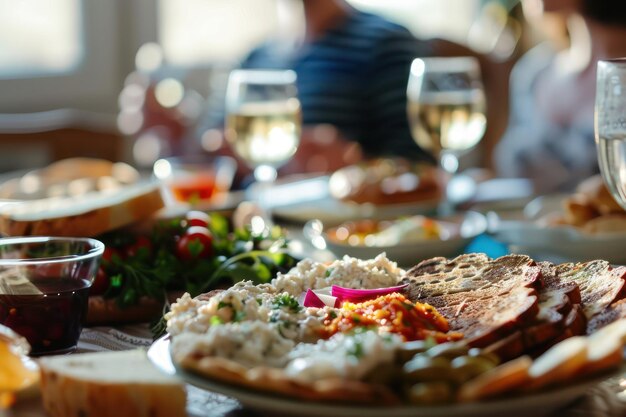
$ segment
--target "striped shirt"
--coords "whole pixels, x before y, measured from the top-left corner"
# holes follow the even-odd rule
[[[254,50],[243,63],[242,68],[293,69],[297,73],[299,98],[302,104],[303,125],[331,124],[338,128],[344,137],[359,142],[366,154],[372,156],[396,155],[418,160],[431,160],[430,156],[417,146],[411,136],[406,109],[406,88],[411,62],[415,57],[430,55],[431,48],[428,42],[416,40],[407,29],[375,15],[356,11],[348,16],[340,26],[330,29],[321,37],[303,47],[294,54],[285,53],[269,44]]]

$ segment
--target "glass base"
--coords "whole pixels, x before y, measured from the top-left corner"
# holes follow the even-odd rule
[[[61,349],[46,351],[47,350],[41,351],[37,351],[31,352],[29,356],[34,357],[48,356],[57,355],[63,355],[70,354],[75,352],[77,348],[77,345],[75,345],[70,347]]]

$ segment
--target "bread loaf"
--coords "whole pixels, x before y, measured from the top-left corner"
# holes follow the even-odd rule
[[[25,236],[29,235],[93,237],[105,232],[118,228],[149,217],[163,207],[164,203],[159,188],[156,184],[136,184],[111,192],[93,192],[74,197],[50,198],[0,206],[0,234],[11,236]]]
[[[94,353],[44,358],[40,360],[42,396],[44,407],[50,417],[119,417],[123,416],[144,417],[186,417],[186,395],[184,387],[178,380],[157,370],[148,359],[145,352],[140,350],[117,352]]]

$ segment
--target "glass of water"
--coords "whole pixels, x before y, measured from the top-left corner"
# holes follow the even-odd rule
[[[599,164],[603,177],[608,188],[615,199],[622,207],[626,210],[626,58],[620,59],[599,61],[597,68],[597,85],[595,107],[595,138],[597,147]]]

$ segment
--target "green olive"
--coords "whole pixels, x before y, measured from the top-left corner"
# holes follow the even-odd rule
[[[469,349],[466,344],[462,343],[452,342],[448,342],[433,347],[427,351],[427,354],[432,357],[445,357],[450,359],[467,354]]]
[[[451,380],[451,368],[450,361],[443,357],[434,358],[424,355],[416,355],[413,359],[406,363],[403,368],[404,377],[405,381],[412,383],[416,382],[439,381]]]
[[[501,361],[499,357],[494,353],[485,351],[483,349],[477,348],[472,348],[468,351],[468,355],[474,357],[482,357],[490,361],[495,365],[499,365]]]
[[[410,387],[407,394],[409,401],[413,404],[434,404],[441,403],[451,400],[453,391],[451,387],[448,383],[442,382],[430,382],[428,383],[418,383]]]
[[[364,376],[364,382],[383,385],[387,385],[393,381],[397,380],[402,374],[402,370],[396,365],[380,364],[376,366]]]
[[[410,360],[417,354],[422,353],[426,351],[432,347],[432,343],[422,340],[417,340],[404,343],[397,351],[397,358],[400,363],[404,363]]]
[[[453,371],[453,375],[457,378],[457,383],[462,383],[477,376],[494,368],[496,365],[488,359],[480,356],[460,356],[451,361],[451,366]]]

